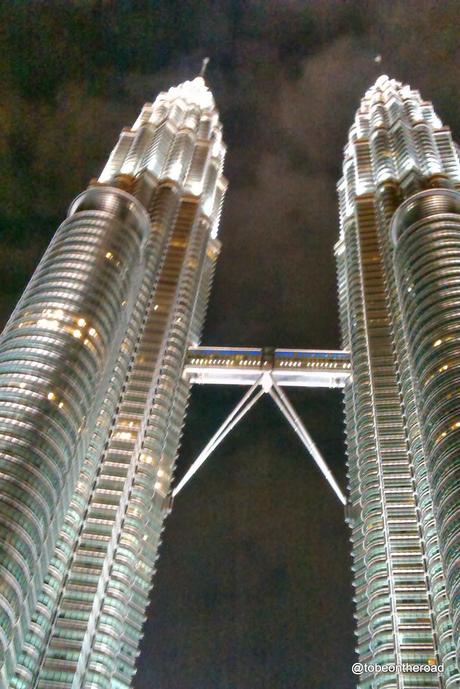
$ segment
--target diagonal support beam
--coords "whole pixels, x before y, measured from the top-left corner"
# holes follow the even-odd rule
[[[274,379],[269,371],[265,371],[248,390],[206,445],[176,487],[172,490],[172,500],[180,492],[202,465],[228,434],[250,410],[264,393],[268,393],[272,398],[288,422],[294,430],[340,501],[345,507],[347,500],[313,440],[304,425],[287,396]]]
[[[272,378],[272,385],[268,392],[300,439],[310,454],[325,478],[339,499],[341,503],[345,506],[347,502],[345,496],[336,481],[333,475],[300,418],[285,393]]]
[[[249,389],[203,449],[176,487],[172,490],[172,498],[174,499],[196,472],[214,450],[234,427],[247,413],[264,393],[264,389],[261,386],[262,375]],[[257,387],[261,387],[260,388],[256,394]]]

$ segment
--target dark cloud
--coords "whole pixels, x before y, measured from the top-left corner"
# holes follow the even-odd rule
[[[0,266],[3,288],[0,297],[0,317],[5,319],[72,198],[100,171],[122,127],[131,124],[144,101],[153,99],[158,91],[195,74],[205,53],[212,56],[208,74],[223,118],[228,152],[226,171],[230,184],[221,230],[223,245],[205,333],[208,343],[335,347],[339,346],[333,247],[337,234],[336,186],[346,134],[363,93],[382,71],[409,83],[434,103],[440,117],[460,136],[458,19],[460,10],[456,0],[353,1],[327,0],[226,0],[204,3],[199,0],[64,2],[5,2],[0,10]],[[136,689],[331,689],[350,689],[355,685],[349,669],[353,658],[351,594],[347,534],[339,507],[277,412],[265,401],[214,457],[179,500],[167,524]],[[342,484],[346,480],[339,395],[325,391],[291,394]],[[195,390],[177,473],[181,473],[237,398],[237,391]]]

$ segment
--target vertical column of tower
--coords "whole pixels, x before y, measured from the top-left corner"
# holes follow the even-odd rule
[[[431,627],[420,628],[412,619],[414,608],[420,617],[429,621],[429,612],[417,518],[414,502],[410,469],[406,450],[403,424],[399,412],[400,401],[393,359],[388,315],[385,315],[385,296],[382,268],[378,261],[378,245],[375,210],[372,198],[361,198],[356,207],[357,223],[349,226],[346,231],[351,252],[356,252],[354,268],[357,287],[355,298],[351,296],[354,322],[351,337],[353,368],[354,423],[356,430],[357,467],[351,471],[360,484],[362,528],[357,539],[358,551],[364,553],[357,561],[360,570],[357,585],[357,598],[368,619],[368,631],[362,629],[361,649],[376,663],[426,662],[434,653]],[[410,676],[399,674],[365,678],[361,686],[400,687],[410,686]],[[437,687],[437,678],[428,677],[425,686]]]
[[[396,117],[389,128],[384,129],[386,144],[383,151],[375,149],[375,164],[383,173],[376,190],[379,219],[380,244],[385,264],[385,275],[396,354],[398,362],[399,378],[410,453],[423,546],[427,563],[427,583],[434,621],[435,637],[440,659],[444,666],[442,681],[446,687],[457,687],[460,683],[452,634],[452,625],[446,593],[444,573],[440,560],[438,532],[435,524],[432,499],[414,394],[414,384],[410,370],[401,312],[399,304],[393,265],[393,249],[388,230],[394,213],[404,197],[410,194],[412,190],[426,186],[457,185],[460,178],[458,159],[449,129],[444,127],[435,114],[431,104],[421,101],[419,94],[406,87],[401,87],[393,92],[393,102],[397,102],[399,109],[392,105]],[[404,120],[408,139],[412,141],[408,154],[401,156],[402,152],[394,138],[400,118]],[[382,166],[382,160],[390,158],[392,164]]]
[[[120,188],[119,195],[134,195],[150,212],[150,229],[144,270],[136,273],[142,285],[117,360],[112,363],[112,381],[104,399],[88,453],[29,630],[20,663],[10,688],[92,686],[111,687],[130,686],[162,524],[169,501],[167,497],[189,391],[188,385],[181,377],[183,361],[188,345],[195,344],[200,335],[212,273],[219,245],[215,237],[225,184],[222,174],[224,148],[214,102],[202,79],[180,85],[144,107],[132,130],[124,130],[95,188],[99,194],[106,184]],[[118,260],[113,251],[107,260]]]
[[[1,582],[0,605],[0,685],[5,686],[14,669],[57,537],[94,423],[94,413],[106,388],[113,356],[123,334],[125,312],[121,303],[128,297],[130,309],[135,296],[142,246],[148,230],[148,219],[144,210],[133,197],[119,190],[108,188],[84,194],[73,206],[69,218],[61,225],[9,321],[0,341],[0,512]]]
[[[69,614],[62,624],[68,626],[70,635],[75,636],[75,625],[81,626],[81,604],[78,597],[91,576],[87,569],[82,569],[81,582],[70,582],[70,573],[74,563],[82,528],[88,515],[88,504],[100,466],[100,458],[108,439],[113,432],[113,424],[123,387],[129,378],[133,357],[141,337],[146,308],[158,279],[158,267],[162,260],[163,248],[177,209],[178,196],[170,187],[160,185],[153,194],[149,213],[151,229],[144,248],[145,261],[142,280],[126,331],[114,366],[110,385],[105,394],[103,402],[76,487],[45,580],[25,641],[22,653],[11,686],[15,688],[33,686],[44,660],[44,656],[57,616],[62,610],[64,589],[68,590],[68,595],[75,600],[73,606],[78,622]],[[65,634],[61,634],[60,644],[60,659],[56,660],[56,666],[67,667],[67,672],[71,672],[71,660],[72,650],[66,648]],[[124,309],[128,305],[124,299]]]
[[[452,190],[434,189],[411,196],[400,208],[393,221],[393,236],[395,244],[395,266],[412,377],[415,382],[415,401],[419,416],[423,447],[426,458],[442,561],[438,562],[438,568],[443,567],[453,623],[453,635],[457,645],[457,658],[460,650],[460,457],[459,453],[460,423],[459,363],[460,317],[460,193]]]
[[[82,667],[83,686],[94,686],[95,682],[102,687],[130,685],[142,626],[152,570],[156,555],[166,506],[165,502],[175,462],[190,387],[181,377],[185,353],[196,337],[198,309],[204,316],[199,293],[210,290],[206,251],[215,217],[216,202],[221,188],[222,150],[218,131],[212,124],[215,118],[205,117],[195,108],[186,116],[188,121],[192,115],[197,127],[197,141],[184,186],[186,196],[181,205],[155,299],[157,307],[152,316],[152,324],[165,323],[156,333],[164,333],[157,341],[156,366],[145,406],[144,434],[139,436],[140,444],[133,453],[134,467],[129,479],[130,500],[125,504],[123,522],[120,526],[120,540],[110,559],[113,576],[107,576],[100,611],[95,615],[97,626],[90,642],[91,651]],[[117,571],[130,569],[131,586],[120,595]],[[110,635],[121,642],[118,655],[105,652]],[[143,528],[128,528],[135,514]],[[114,601],[118,601],[121,617],[114,614]],[[124,614],[121,606],[121,597],[124,602]]]
[[[408,368],[392,265],[391,246],[388,240],[388,229],[392,214],[402,197],[434,177],[445,181],[449,173],[458,176],[452,142],[428,103],[423,103],[417,93],[383,77],[364,97],[347,145],[343,179],[339,186],[342,225],[341,238],[336,250],[342,283],[341,292],[342,330],[351,350],[354,382],[345,391],[351,498],[350,514],[353,531],[359,651],[363,662],[375,661],[392,652],[399,662],[427,662],[430,657],[439,658],[447,665],[444,678],[429,676],[417,680],[417,686],[457,686],[458,673],[452,653],[452,632],[445,598],[443,574],[440,566],[425,460],[417,442],[417,416],[414,410],[412,381]],[[361,677],[361,687],[412,686],[413,677],[404,674],[397,677]],[[405,411],[401,417],[401,402]]]
[[[138,655],[138,643],[154,570],[154,563],[157,559],[165,505],[163,497],[169,489],[169,475],[177,453],[185,408],[191,386],[181,377],[178,381],[174,405],[171,409],[170,418],[161,453],[163,466],[158,469],[156,476],[156,490],[155,499],[151,502],[148,474],[152,464],[151,460],[155,433],[156,417],[159,413],[158,405],[152,409],[151,422],[147,431],[144,451],[141,457],[146,464],[141,464],[133,492],[140,501],[149,500],[148,509],[145,511],[147,522],[153,519],[158,529],[153,538],[147,538],[141,542],[136,567],[130,582],[129,596],[131,603],[127,607],[120,640],[119,652],[114,667],[114,686],[129,686],[134,672],[134,662]],[[220,247],[218,240],[211,238],[208,243],[198,293],[188,331],[187,341],[189,346],[199,342],[205,314],[214,270]],[[163,385],[171,378],[172,370],[165,367],[162,377]],[[100,640],[94,645],[97,649]]]
[[[380,229],[382,233],[380,238],[386,270],[387,289],[391,315],[395,348],[397,353],[401,393],[404,404],[404,416],[408,435],[411,464],[414,477],[416,504],[419,517],[422,542],[427,563],[427,579],[426,584],[432,610],[435,640],[439,651],[439,659],[444,665],[443,679],[446,687],[456,686],[459,680],[455,655],[455,649],[452,638],[452,627],[445,587],[443,573],[440,563],[439,541],[434,519],[431,492],[428,480],[428,474],[422,442],[407,351],[392,262],[393,253],[387,230],[395,210],[399,204],[399,194],[395,185],[388,182],[378,190],[377,199],[379,214],[381,216]]]
[[[62,601],[62,592],[68,581],[69,572],[82,526],[87,516],[88,501],[99,466],[100,457],[112,428],[119,397],[129,371],[145,317],[145,310],[158,280],[158,268],[162,260],[165,242],[171,230],[178,203],[178,194],[171,182],[161,184],[145,164],[136,176],[126,173],[125,159],[133,154],[133,148],[141,161],[148,162],[148,153],[152,151],[151,143],[154,138],[158,146],[157,124],[168,114],[162,102],[154,105],[146,105],[132,130],[125,129],[106,166],[95,188],[86,194],[100,194],[108,186],[116,186],[129,191],[133,195],[148,209],[150,217],[150,227],[144,246],[144,265],[132,273],[135,280],[141,283],[117,360],[112,363],[112,380],[103,400],[101,409],[72,501],[66,516],[64,525],[27,635],[12,687],[33,686],[37,675],[40,671],[51,632]],[[139,146],[136,131],[143,123],[148,123],[148,137],[143,136],[143,148]],[[62,647],[60,664],[64,665],[70,653],[66,654]],[[122,303],[122,309],[131,311],[126,297]],[[167,167],[166,149],[162,160],[163,169]],[[169,132],[175,131],[175,123],[169,123]],[[119,195],[129,197],[120,190]],[[149,218],[144,211],[148,223]]]
[[[356,609],[355,616],[356,622],[357,652],[362,662],[371,662],[372,656],[370,645],[371,640],[369,626],[369,603],[366,585],[366,564],[364,544],[363,518],[360,508],[362,498],[361,475],[358,461],[357,446],[358,441],[356,424],[357,416],[357,402],[355,397],[353,382],[349,380],[344,389],[344,398],[346,422],[346,444],[349,458],[355,458],[354,463],[350,459],[348,463],[348,479],[350,507],[348,518],[351,529],[351,539],[353,546],[353,565],[355,594],[354,599]],[[336,246],[339,286],[339,300],[343,349],[350,350],[350,338],[352,325],[349,320],[353,305],[359,300],[359,282],[353,278],[351,265],[347,266],[344,243],[340,241]]]
[[[353,366],[353,380],[351,386],[352,410],[347,399],[349,434],[356,441],[349,443],[353,530],[356,576],[356,592],[359,644],[358,650],[364,662],[384,663],[425,662],[434,654],[431,628],[421,632],[412,618],[415,609],[419,617],[430,621],[423,566],[423,555],[420,542],[402,420],[399,413],[400,404],[383,279],[379,255],[376,212],[372,196],[368,195],[355,200],[355,213],[345,224],[344,235],[348,273],[350,320],[350,338]],[[410,675],[396,674],[362,677],[361,687],[410,687]],[[438,687],[437,677],[427,677],[424,686]],[[408,637],[410,630],[414,630],[415,638]]]
[[[153,502],[151,496],[151,482],[147,478],[152,465],[146,460],[147,466],[141,464],[133,479],[132,499],[135,504],[144,506],[145,524],[150,527],[149,533],[144,529],[144,537],[138,540],[137,561],[130,580],[130,586],[126,593],[127,604],[123,621],[120,627],[120,643],[118,653],[112,660],[112,686],[127,687],[131,685],[135,660],[138,655],[138,645],[142,630],[154,566],[161,540],[162,524],[168,504],[169,487],[179,444],[190,387],[189,383],[176,375],[175,369],[178,363],[182,370],[183,360],[176,363],[171,355],[171,344],[175,348],[182,337],[189,347],[195,341],[193,331],[201,330],[204,313],[203,304],[199,304],[200,294],[209,283],[218,251],[213,251],[209,257],[198,256],[198,260],[202,267],[200,271],[198,297],[190,313],[183,315],[178,323],[181,329],[173,333],[166,349],[162,372],[158,379],[156,397],[151,409],[142,450],[145,460],[154,457],[159,457],[155,479],[155,492]],[[93,643],[94,651],[100,650],[104,643],[104,631],[101,623]],[[90,687],[96,673],[95,663],[92,661],[84,687]],[[114,594],[113,588],[109,582],[103,610],[110,610],[110,601]],[[201,238],[199,234],[190,254],[197,256],[197,251],[202,252]],[[119,565],[124,554],[121,548],[115,555],[114,568]],[[164,428],[162,440],[158,435],[160,417]]]

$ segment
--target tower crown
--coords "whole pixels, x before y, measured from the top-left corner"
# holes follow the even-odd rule
[[[193,79],[183,82],[177,86],[171,88],[163,94],[168,100],[173,100],[180,99],[189,104],[194,104],[198,106],[203,110],[211,110],[215,108],[214,98],[203,77],[200,75]]]
[[[382,74],[366,92],[362,99],[353,124],[350,130],[344,158],[344,174],[339,184],[339,191],[342,228],[346,219],[353,217],[356,197],[375,192],[382,184],[398,184],[403,198],[428,187],[457,185],[460,181],[460,160],[450,132],[437,116],[431,103],[422,99],[419,92],[408,85]]]
[[[361,103],[362,106],[364,101],[366,105],[369,100],[372,102],[376,100],[381,102],[382,98],[387,101],[391,93],[398,97],[402,97],[402,95],[408,91],[410,92],[410,88],[394,78],[390,78],[387,74],[381,74],[376,80],[373,85],[368,88]]]
[[[381,74],[377,79],[374,86],[378,88],[384,85],[389,79],[388,75],[384,74]]]

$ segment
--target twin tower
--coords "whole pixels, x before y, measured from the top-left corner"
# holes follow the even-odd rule
[[[145,105],[133,127],[123,131],[101,175],[73,202],[7,324],[0,341],[0,689],[127,689],[131,686],[164,519],[171,505],[171,481],[192,382],[233,382],[270,392],[344,503],[344,498],[282,388],[286,385],[342,385],[347,428],[349,497],[346,512],[352,531],[357,649],[362,664],[400,664],[400,669],[383,674],[366,668],[358,681],[360,689],[451,689],[460,686],[460,313],[460,156],[449,131],[416,91],[384,76],[365,94],[350,132],[339,190],[341,228],[336,248],[343,351],[335,352],[199,349],[199,344],[219,245],[217,231],[226,182],[222,173],[225,149],[214,99],[201,76],[159,95],[154,103]],[[443,665],[443,672],[412,672],[415,665]],[[228,432],[241,413],[241,404],[223,430]]]

